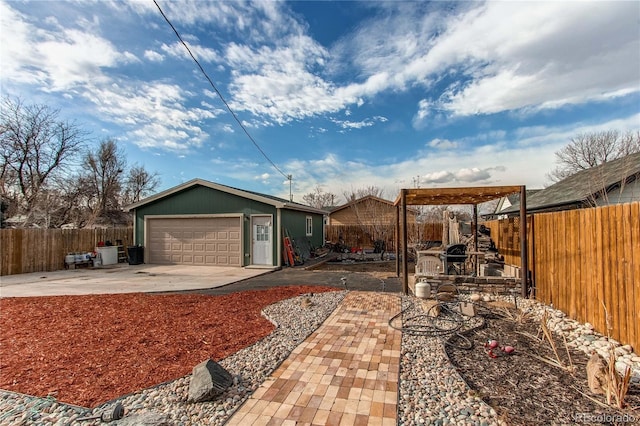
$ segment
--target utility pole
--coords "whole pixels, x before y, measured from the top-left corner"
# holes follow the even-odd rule
[[[290,174],[287,175],[287,180],[289,181],[290,191],[290,202],[293,202],[292,187],[292,175]]]

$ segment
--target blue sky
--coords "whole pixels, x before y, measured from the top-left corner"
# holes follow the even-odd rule
[[[612,129],[623,132],[640,129],[640,5],[637,1],[599,2],[390,2],[158,1],[247,130],[280,171],[276,170],[256,149],[192,61],[152,1],[77,1],[0,1],[0,92],[28,103],[45,104],[60,110],[61,118],[72,120],[90,132],[91,144],[113,137],[126,150],[128,163],[139,163],[161,175],[161,190],[195,178],[289,198],[289,185],[281,173],[292,175],[295,201],[318,187],[339,196],[370,185],[382,188],[387,199],[394,199],[401,188],[445,186],[520,185],[537,188],[549,183],[545,175],[554,167],[554,153],[577,134]]]

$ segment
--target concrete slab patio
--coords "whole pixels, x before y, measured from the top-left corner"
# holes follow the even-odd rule
[[[0,297],[23,297],[69,295],[125,293],[148,292],[166,292],[215,288],[271,272],[273,269],[263,269],[228,267],[171,265],[137,265],[119,264],[108,267],[32,273],[6,276],[0,277]]]

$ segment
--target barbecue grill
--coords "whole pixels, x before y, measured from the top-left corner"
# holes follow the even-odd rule
[[[439,255],[444,264],[444,270],[448,274],[460,274],[461,270],[463,274],[466,274],[466,263],[467,257],[465,244],[453,244],[447,246],[445,252]]]

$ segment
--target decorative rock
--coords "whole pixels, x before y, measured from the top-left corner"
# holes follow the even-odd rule
[[[209,359],[197,365],[193,369],[189,386],[188,401],[193,403],[208,401],[212,400],[223,392],[233,383],[233,376],[221,366],[213,360]]]
[[[615,362],[615,367],[617,371],[621,374],[624,374],[625,370],[631,368],[631,366],[625,362],[621,360],[619,360]]]
[[[475,302],[481,300],[481,295],[477,293],[474,293],[470,295],[470,300]]]

